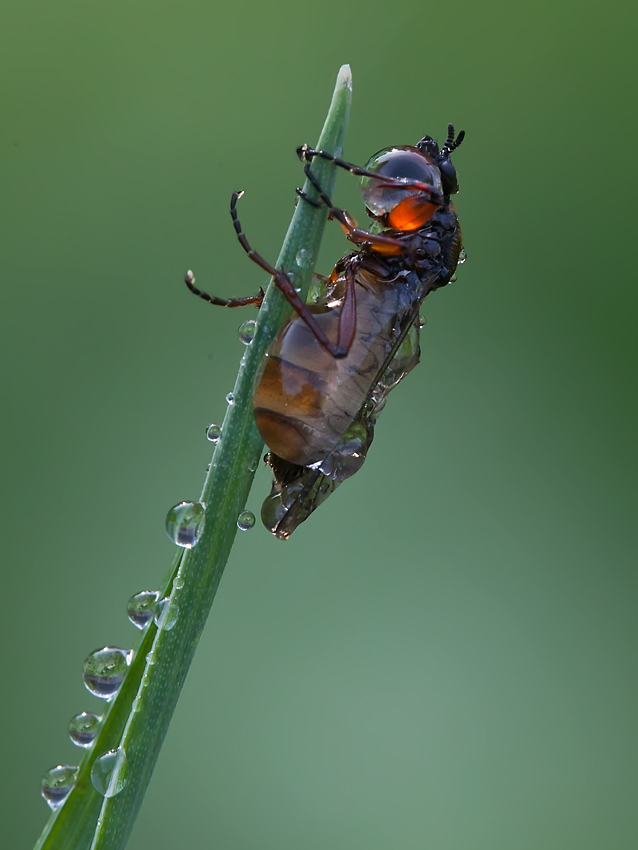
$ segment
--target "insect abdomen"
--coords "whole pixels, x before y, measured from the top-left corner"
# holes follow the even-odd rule
[[[254,413],[257,426],[267,446],[280,457],[292,463],[307,466],[322,461],[339,442],[361,408],[370,389],[378,377],[391,345],[398,309],[396,288],[389,284],[373,286],[367,280],[367,287],[357,285],[357,329],[348,356],[338,360],[326,352],[302,320],[295,314],[283,328],[267,356],[265,367],[254,394]],[[336,341],[340,307],[311,306],[312,312],[329,339]]]

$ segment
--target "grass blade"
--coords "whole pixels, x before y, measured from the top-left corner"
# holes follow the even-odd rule
[[[140,636],[134,657],[120,691],[109,706],[97,740],[81,762],[76,785],[60,809],[53,813],[36,846],[36,850],[122,850],[126,844],[140,807],[180,693],[237,532],[236,519],[245,506],[263,444],[255,426],[252,411],[252,386],[263,356],[291,308],[279,291],[271,285],[261,308],[254,338],[244,353],[234,389],[235,404],[229,406],[201,498],[206,507],[204,531],[195,548],[178,552],[160,594],[171,597],[159,627],[152,622]],[[309,286],[326,220],[326,211],[301,202],[295,209],[276,267],[294,271],[303,295]],[[349,66],[340,68],[332,102],[317,146],[340,155],[348,120],[351,98],[351,79]],[[94,789],[89,774],[96,758],[107,751],[121,747],[126,757],[127,779],[118,795],[105,798]],[[316,160],[312,169],[328,192],[332,192],[336,170],[331,162]],[[295,263],[301,249],[306,251],[301,265]],[[304,188],[312,197],[317,195],[308,183]]]

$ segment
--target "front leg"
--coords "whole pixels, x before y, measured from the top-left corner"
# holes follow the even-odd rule
[[[311,199],[302,189],[297,189],[297,194],[304,200],[316,206],[327,206],[329,210],[329,217],[339,222],[349,240],[358,246],[369,248],[378,253],[388,256],[399,256],[405,251],[402,241],[397,238],[369,232],[358,227],[355,219],[345,210],[334,206],[330,198],[325,192],[317,179],[310,170],[310,163],[306,163],[303,170],[308,179],[319,195],[319,200]]]

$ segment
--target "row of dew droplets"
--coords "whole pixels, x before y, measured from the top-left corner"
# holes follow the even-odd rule
[[[112,700],[119,691],[133,658],[133,651],[107,646],[93,652],[85,660],[82,674],[85,685],[92,694],[106,701]],[[153,620],[159,628],[170,630],[176,622],[179,612],[177,601],[169,596],[162,599],[157,591],[140,591],[130,598],[127,605],[127,614],[130,622],[142,630]],[[205,506],[202,502],[183,501],[173,506],[168,512],[165,523],[167,535],[178,546],[189,549],[194,547],[200,538],[204,528]],[[91,781],[95,789],[105,797],[114,797],[125,787],[128,775],[128,764],[124,748],[120,747],[104,753],[93,762],[91,769]],[[70,765],[57,765],[46,772],[41,781],[41,794],[54,811],[67,799],[77,780],[79,767]],[[76,746],[87,749],[93,745],[102,723],[102,717],[90,712],[82,712],[71,719],[68,729],[70,739]],[[238,330],[239,340],[247,347],[253,340],[257,324],[253,319],[242,323]],[[255,523],[255,515],[249,511],[243,511],[238,515],[237,528],[243,531],[251,529]],[[212,422],[206,429],[206,438],[216,446],[222,437],[222,427]],[[184,579],[178,574],[173,583],[173,589],[178,592],[184,585]],[[235,402],[234,393],[228,393],[225,400],[231,407]],[[151,652],[147,657],[148,665],[155,663]],[[299,266],[307,262],[307,257],[298,258]],[[138,701],[136,697],[134,710]]]
[[[118,693],[133,657],[133,651],[112,647],[105,647],[90,654],[83,664],[83,679],[88,690],[97,697],[110,701]],[[91,781],[96,790],[105,797],[115,796],[125,787],[128,771],[125,749],[119,748],[104,753],[95,760],[91,769]],[[78,767],[69,765],[57,765],[44,774],[41,784],[41,794],[54,811],[66,800],[77,780]],[[71,719],[68,729],[70,739],[76,746],[87,749],[92,746],[99,732],[103,718],[93,712],[81,712]],[[127,614],[131,623],[141,630],[156,617],[159,593],[155,591],[141,591],[130,598],[127,604]],[[178,577],[173,584],[178,585]]]
[[[85,685],[90,692],[99,697],[108,700],[113,699],[119,690],[129,669],[134,654],[132,650],[125,650],[114,647],[105,647],[88,656],[84,664],[83,675]],[[96,758],[91,767],[90,776],[93,788],[104,797],[113,797],[124,788],[128,775],[128,766],[124,748],[120,747],[106,752]],[[157,594],[143,592],[130,599],[126,610],[132,623],[139,625],[130,615],[132,599],[153,597],[157,598]]]
[[[166,517],[165,526],[168,537],[177,545],[189,549],[193,548],[201,537],[204,528],[205,514],[205,505],[201,502],[183,501],[173,506],[168,512]],[[246,346],[250,345],[254,338],[257,324],[255,320],[247,320],[238,327],[238,338]],[[238,529],[244,531],[251,529],[255,523],[255,515],[249,511],[242,511],[238,517],[237,522]],[[207,440],[217,446],[222,436],[222,426],[212,422],[206,428],[205,432]],[[235,405],[235,397],[233,392],[229,392],[226,396],[226,401],[229,406]],[[170,628],[172,624],[170,620],[162,623],[166,628]],[[157,607],[161,608],[167,601],[163,600]],[[249,471],[255,472],[256,462]]]
[[[107,701],[112,699],[120,688],[133,657],[133,651],[112,647],[103,647],[90,654],[84,662],[82,675],[86,687],[92,694]],[[117,759],[113,757],[114,750],[104,754],[94,761],[91,772],[91,780],[97,791],[109,797],[123,789],[126,780],[125,753],[121,748]],[[68,797],[76,782],[78,773],[78,767],[69,765],[57,765],[46,772],[41,781],[41,794],[53,810],[57,809]],[[94,713],[82,712],[71,719],[68,729],[70,739],[77,746],[88,749],[93,744],[101,726],[102,718]],[[115,776],[106,783],[104,777],[114,771]]]
[[[91,781],[96,790],[105,797],[111,797],[116,795],[124,788],[128,775],[128,766],[124,749],[120,747],[116,750],[108,751],[94,761],[91,770]],[[57,809],[68,797],[76,782],[78,773],[78,767],[67,765],[59,765],[46,772],[42,779],[41,788],[42,795],[52,809]]]

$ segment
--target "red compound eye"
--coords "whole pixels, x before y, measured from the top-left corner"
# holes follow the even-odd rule
[[[412,146],[403,146],[384,149],[375,154],[365,166],[366,170],[400,182],[389,184],[371,177],[363,177],[361,186],[363,199],[367,208],[375,217],[385,219],[385,223],[397,230],[413,230],[422,226],[437,208],[432,202],[432,195],[442,196],[442,187],[440,171],[434,162],[425,154]]]

